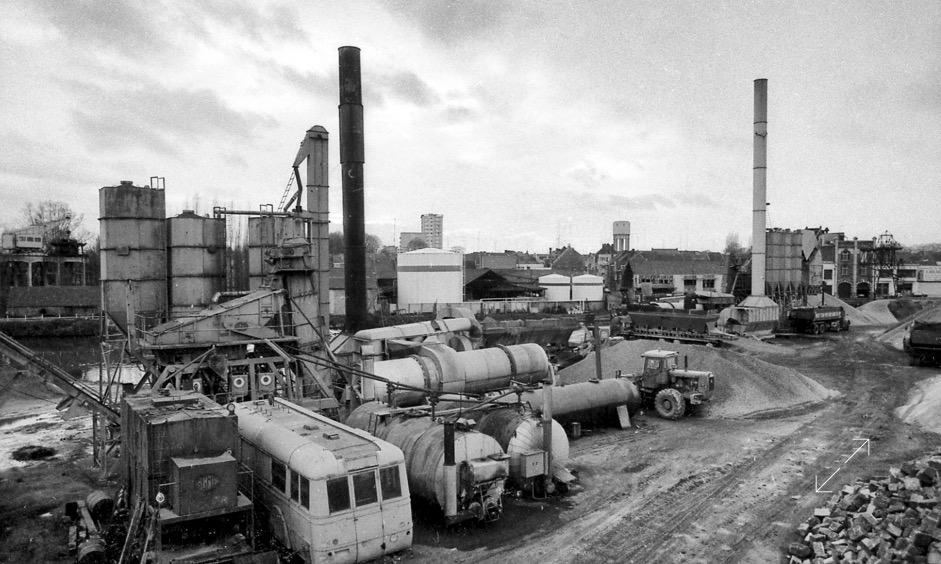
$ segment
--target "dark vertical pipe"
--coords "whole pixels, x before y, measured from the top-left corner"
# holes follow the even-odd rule
[[[346,311],[346,330],[352,332],[365,328],[367,313],[363,163],[364,165],[364,138],[360,56],[360,48],[346,46],[339,48],[339,98],[340,156],[342,180],[343,208]]]

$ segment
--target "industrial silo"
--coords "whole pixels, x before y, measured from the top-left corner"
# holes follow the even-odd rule
[[[272,216],[263,216],[261,217],[249,217],[248,222],[249,235],[248,240],[249,266],[249,290],[253,291],[258,289],[265,281],[271,270],[271,266],[265,260],[266,251],[276,245],[276,218]]]
[[[223,291],[225,278],[224,262],[225,238],[225,219],[202,217],[189,210],[185,210],[182,214],[167,220],[169,269],[168,276],[168,293],[171,318],[185,317],[207,307],[215,293]]]
[[[545,289],[545,298],[549,301],[570,301],[572,298],[571,277],[553,273],[539,277],[538,281],[538,285]]]
[[[588,274],[572,277],[572,300],[577,301],[585,301],[594,302],[603,301],[603,278],[599,276]]]
[[[131,181],[121,181],[120,185],[101,188],[99,192],[100,228],[100,267],[103,301],[102,307],[120,328],[126,331],[128,324],[127,313],[129,306],[137,318],[137,327],[151,327],[165,320],[167,309],[166,214],[165,193],[162,189],[134,186]]]
[[[398,306],[403,309],[413,304],[440,304],[459,303],[463,301],[463,254],[427,248],[398,255],[397,266],[398,290]]]

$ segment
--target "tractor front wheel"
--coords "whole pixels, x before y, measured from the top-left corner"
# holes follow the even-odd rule
[[[685,409],[685,401],[680,392],[675,389],[670,388],[659,391],[654,400],[656,411],[662,418],[675,420],[683,416]]]

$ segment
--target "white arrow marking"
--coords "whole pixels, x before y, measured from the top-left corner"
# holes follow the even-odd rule
[[[820,489],[838,472],[841,469],[838,467],[834,472],[828,479],[818,486],[817,485],[817,477],[815,474],[815,491],[818,493],[832,493],[832,491],[825,491]]]
[[[853,457],[857,453],[865,446],[867,450],[867,457],[870,453],[869,447],[870,445],[870,439],[852,439],[858,441],[864,441],[862,445],[860,445],[858,449],[852,454],[850,456],[845,462],[849,462]]]

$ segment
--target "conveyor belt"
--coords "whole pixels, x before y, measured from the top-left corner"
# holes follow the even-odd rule
[[[113,408],[102,401],[96,389],[87,383],[73,377],[59,367],[47,361],[32,351],[4,333],[0,331],[0,354],[8,357],[13,365],[22,370],[27,370],[46,381],[50,381],[62,389],[68,396],[85,404],[115,422],[120,422],[120,414]]]

